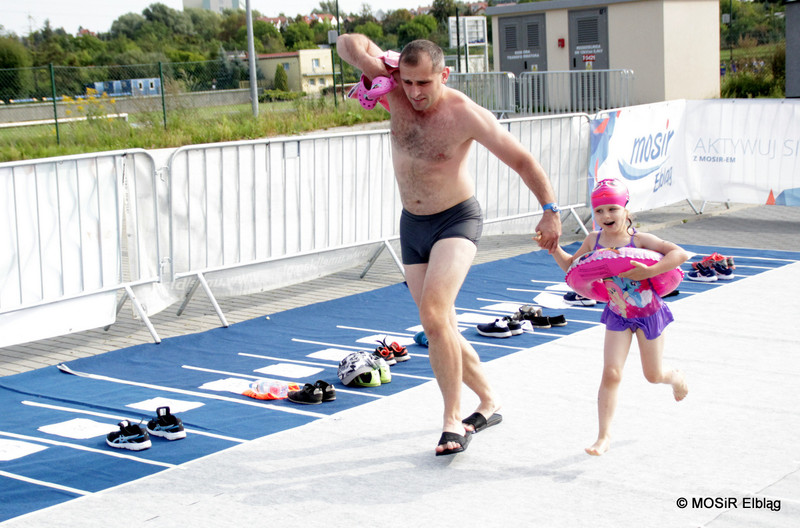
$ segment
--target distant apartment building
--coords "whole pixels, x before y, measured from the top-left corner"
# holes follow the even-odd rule
[[[287,74],[289,91],[300,91],[311,94],[320,92],[327,87],[333,86],[333,72],[330,49],[308,49],[299,51],[257,55],[258,67],[265,77],[266,82],[271,85],[274,81],[277,66],[283,67]]]
[[[229,9],[237,10],[245,8],[245,1],[235,0],[183,0],[183,9],[192,8],[199,8],[214,11],[221,14],[224,10]]]

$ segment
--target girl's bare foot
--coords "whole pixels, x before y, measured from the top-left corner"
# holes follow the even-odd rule
[[[598,456],[602,455],[609,450],[610,446],[610,438],[607,437],[603,438],[598,438],[596,442],[590,447],[585,448],[585,450],[589,455]]]
[[[686,381],[685,375],[679,370],[675,370],[673,373],[673,391],[674,397],[676,401],[681,401],[687,396],[688,392],[688,385]]]

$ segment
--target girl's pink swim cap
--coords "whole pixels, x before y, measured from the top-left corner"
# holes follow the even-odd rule
[[[614,179],[606,179],[598,182],[593,189],[591,196],[591,203],[593,209],[600,206],[605,205],[615,204],[625,208],[629,200],[629,193],[626,187],[621,181]]]

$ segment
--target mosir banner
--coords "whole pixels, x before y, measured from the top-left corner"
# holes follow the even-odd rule
[[[708,201],[800,206],[800,101],[784,100],[740,100],[676,101],[638,106],[600,114],[592,121],[590,174],[594,179],[619,178],[624,179],[631,192],[631,211],[640,211],[686,199]]]

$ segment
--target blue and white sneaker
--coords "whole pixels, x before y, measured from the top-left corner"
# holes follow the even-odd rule
[[[733,280],[734,276],[733,268],[729,267],[726,260],[725,262],[717,262],[713,263],[713,270],[716,275],[718,280]]]
[[[121,449],[127,449],[135,451],[145,450],[151,447],[151,442],[147,431],[137,424],[131,424],[128,420],[124,420],[118,423],[119,430],[109,433],[106,438],[106,443],[111,447]]]
[[[713,282],[718,280],[718,276],[714,269],[713,265],[711,266],[707,266],[702,263],[697,263],[696,269],[691,271],[686,274],[686,278],[689,280],[699,282]]]
[[[149,421],[147,425],[147,431],[152,435],[165,438],[168,440],[176,440],[185,438],[186,434],[181,419],[174,415],[170,414],[170,408],[165,406],[163,407],[158,407],[156,411],[157,416]]]
[[[572,290],[571,292],[566,293],[563,297],[564,301],[568,304],[574,306],[593,306],[597,304],[596,300],[582,296]]]

